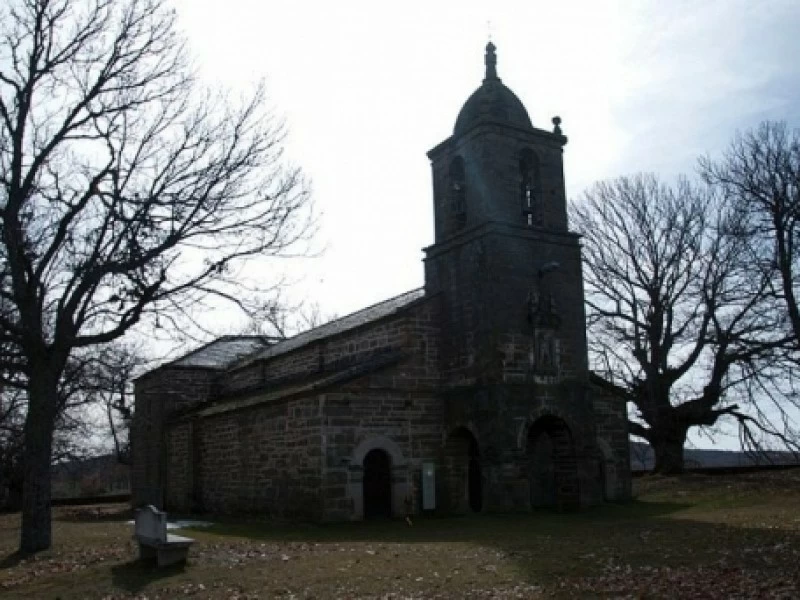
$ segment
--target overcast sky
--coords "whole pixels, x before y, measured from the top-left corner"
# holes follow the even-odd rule
[[[499,76],[524,102],[536,127],[550,128],[553,115],[560,115],[569,142],[564,153],[568,196],[575,199],[593,181],[641,171],[655,171],[666,177],[692,171],[698,154],[718,154],[737,129],[752,127],[764,119],[783,119],[800,126],[800,3],[795,0],[693,2],[487,2],[325,2],[242,0],[177,0],[179,18],[202,76],[210,82],[245,91],[264,79],[273,107],[289,121],[289,154],[311,178],[320,219],[317,247],[326,249],[322,257],[290,265],[296,295],[313,295],[325,311],[343,314],[423,284],[421,249],[433,241],[430,165],[425,152],[449,136],[460,107],[483,78],[483,52],[489,33],[497,46]]]
[[[800,4],[797,0],[625,2],[461,1],[352,2],[233,0],[176,0],[180,22],[201,75],[208,83],[247,92],[263,79],[275,111],[287,119],[290,132],[288,154],[312,179],[320,229],[315,245],[325,252],[319,257],[285,264],[295,298],[308,297],[318,301],[324,313],[342,315],[424,284],[421,248],[433,242],[431,175],[426,152],[449,136],[461,106],[483,78],[483,53],[489,34],[498,48],[498,74],[525,104],[535,126],[550,129],[552,116],[561,115],[563,132],[570,138],[564,155],[568,198],[576,198],[595,181],[648,170],[670,179],[679,173],[692,174],[698,154],[719,155],[737,129],[752,128],[764,119],[780,119],[800,127]],[[225,311],[208,316],[215,331],[235,330],[234,315]],[[732,435],[716,442],[731,448],[737,444]],[[706,447],[709,442],[692,435],[695,444]]]

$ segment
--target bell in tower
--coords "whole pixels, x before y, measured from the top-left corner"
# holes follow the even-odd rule
[[[490,41],[486,48],[484,78],[481,85],[467,100],[458,114],[452,136],[429,152],[433,167],[436,242],[461,233],[464,229],[491,221],[562,231],[566,229],[566,207],[562,166],[562,149],[567,141],[560,130],[560,119],[555,117],[556,128],[552,132],[535,128],[522,102],[498,77],[496,47]]]

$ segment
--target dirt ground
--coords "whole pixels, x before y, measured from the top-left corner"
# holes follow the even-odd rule
[[[35,557],[21,558],[14,553],[19,538],[19,514],[0,515],[0,598],[137,598],[150,600],[183,597],[206,598],[570,598],[800,598],[800,469],[732,476],[646,477],[636,481],[636,501],[622,505],[609,505],[577,513],[538,512],[524,515],[485,515],[457,518],[417,518],[411,526],[401,520],[329,525],[279,524],[257,519],[218,519],[204,514],[201,518],[216,521],[212,528],[180,531],[196,539],[186,566],[162,569],[138,562],[128,507],[119,504],[54,508],[54,548]]]

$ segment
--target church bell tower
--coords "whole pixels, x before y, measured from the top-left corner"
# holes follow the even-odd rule
[[[457,118],[452,135],[427,153],[432,163],[435,228],[435,243],[425,250],[426,292],[442,296],[442,369],[445,386],[508,384],[534,385],[538,390],[565,382],[586,382],[588,374],[579,237],[568,230],[562,157],[567,138],[562,134],[560,117],[553,117],[551,130],[535,128],[523,104],[498,76],[496,48],[490,41],[485,53],[485,74],[481,86],[467,99]]]

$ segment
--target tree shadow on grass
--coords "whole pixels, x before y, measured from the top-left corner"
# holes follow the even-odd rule
[[[414,516],[410,526],[404,519],[379,519],[339,523],[288,523],[256,518],[228,517],[206,517],[215,524],[202,528],[189,528],[193,533],[246,538],[259,541],[282,542],[373,542],[426,543],[457,541],[486,541],[494,538],[515,539],[521,535],[555,535],[573,530],[579,531],[587,527],[664,516],[689,508],[691,504],[667,502],[633,502],[623,504],[610,504],[577,512],[559,512],[555,510],[538,510],[531,513],[495,514],[483,514],[459,516]]]
[[[202,558],[197,565],[164,567],[133,561],[100,567],[111,571],[113,589],[135,596],[154,589],[160,594],[175,583],[219,580],[261,592],[270,573],[270,586],[301,586],[310,588],[318,598],[334,585],[346,585],[352,597],[382,595],[402,579],[405,592],[425,594],[433,568],[444,578],[452,574],[453,597],[470,590],[499,588],[526,584],[569,597],[691,597],[713,586],[726,586],[720,596],[750,597],[754,590],[800,590],[800,573],[794,564],[797,555],[787,549],[800,547],[800,532],[792,524],[797,516],[796,495],[755,507],[745,504],[731,511],[689,502],[635,502],[600,507],[573,513],[542,511],[525,514],[414,518],[412,527],[399,519],[321,525],[277,523],[255,518],[220,518],[212,529],[197,529],[197,556]],[[12,565],[21,558],[11,554],[2,564]],[[67,588],[71,574],[56,574]],[[235,572],[230,570],[231,558],[241,559]],[[675,585],[685,580],[694,587],[677,589]],[[738,588],[729,587],[737,576],[742,582]],[[783,597],[800,597],[787,592]]]
[[[534,541],[525,545],[500,543],[495,546],[503,550],[522,547],[526,550],[515,557],[517,571],[529,582],[540,584],[562,580],[591,582],[592,587],[584,595],[598,596],[663,597],[689,597],[724,583],[725,575],[749,578],[742,589],[719,593],[719,597],[735,595],[748,598],[755,588],[768,590],[772,587],[779,589],[792,579],[795,592],[800,591],[800,572],[796,568],[794,554],[786,549],[800,547],[800,535],[797,530],[779,528],[763,523],[704,521],[697,517],[664,518],[657,516],[649,516],[620,522],[607,527],[588,527],[583,531],[574,531],[552,540],[551,544]],[[692,592],[679,592],[669,586],[677,573],[695,586]],[[721,581],[713,580],[718,575]],[[784,597],[799,597],[791,594]]]
[[[142,561],[137,559],[111,567],[113,584],[115,588],[123,589],[131,593],[138,593],[147,586],[160,580],[172,577],[185,572],[185,564],[177,564],[159,568],[154,561]]]
[[[574,513],[539,511],[530,514],[490,515],[438,518],[434,517],[414,518],[412,527],[401,520],[385,520],[316,525],[281,524],[253,519],[224,519],[208,529],[197,530],[199,539],[205,534],[280,544],[334,543],[400,544],[404,545],[445,543],[436,555],[442,562],[440,568],[468,569],[477,572],[503,561],[511,564],[521,580],[533,585],[550,585],[562,581],[598,581],[600,586],[609,576],[618,577],[620,573],[631,573],[630,582],[615,590],[594,590],[613,595],[625,592],[627,585],[637,585],[634,573],[646,573],[659,585],[668,582],[670,569],[684,569],[702,588],[708,573],[735,571],[752,573],[756,583],[770,586],[784,573],[793,571],[794,555],[784,549],[800,547],[800,532],[773,526],[758,520],[751,522],[721,512],[676,514],[695,505],[689,503],[636,501],[626,504],[605,506]],[[465,564],[461,542],[482,550],[469,550],[477,553]],[[639,591],[646,596],[650,589],[645,581]],[[274,552],[284,552],[279,546]]]

